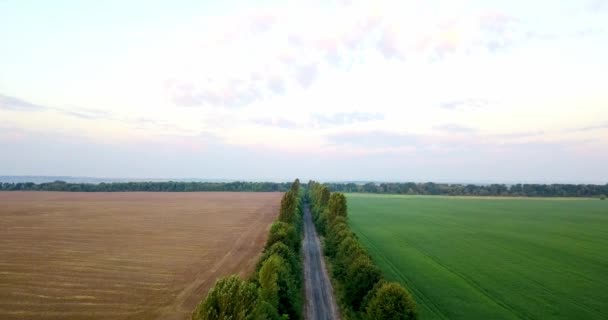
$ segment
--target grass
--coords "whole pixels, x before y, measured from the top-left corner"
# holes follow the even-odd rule
[[[415,297],[423,320],[440,319],[608,319],[608,202],[588,199],[512,199],[449,197],[431,197],[348,194],[350,224],[388,279],[400,282],[410,289]]]

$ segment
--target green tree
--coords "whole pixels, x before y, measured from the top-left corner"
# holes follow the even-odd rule
[[[339,244],[336,251],[335,256],[335,262],[334,273],[337,278],[347,280],[348,278],[347,271],[348,273],[348,268],[352,266],[354,261],[361,257],[365,257],[369,259],[366,252],[360,244],[348,230],[348,233]]]
[[[257,290],[254,284],[243,281],[238,276],[234,275],[218,280],[215,285],[209,292],[207,296],[194,311],[192,319],[197,320],[223,320],[227,319],[236,320],[250,320],[255,311],[258,298]]]
[[[352,233],[346,224],[340,224],[328,230],[325,240],[325,252],[327,256],[332,257],[336,256],[340,245],[342,241],[348,237],[352,237]]]
[[[257,270],[260,270],[265,261],[272,255],[276,255],[280,257],[284,260],[286,264],[289,269],[289,273],[295,275],[302,275],[302,270],[300,261],[298,258],[299,256],[294,253],[295,252],[282,242],[277,242],[268,248],[264,252],[258,263]],[[295,277],[294,280],[296,280],[299,288],[301,285],[301,277]]]
[[[297,177],[292,184],[291,186],[291,190],[296,194],[299,192],[300,186],[300,181]]]
[[[330,221],[339,216],[343,217],[347,217],[347,206],[346,197],[341,193],[337,193],[333,192],[328,201],[329,217],[328,217]]]
[[[275,221],[271,226],[266,246],[267,249],[277,242],[282,242],[289,246],[293,250],[297,253],[299,252],[300,244],[300,239],[294,227],[287,223],[280,221]]]
[[[364,298],[368,293],[381,278],[381,272],[373,263],[370,258],[364,255],[359,255],[350,265],[347,269],[345,281],[345,299],[355,310],[359,310],[362,302]]]
[[[398,283],[394,283],[380,282],[370,293],[369,300],[366,307],[366,319],[371,320],[404,320],[417,319],[416,305],[410,294]]]
[[[278,295],[279,291],[278,280],[279,274],[285,266],[283,259],[276,255],[271,255],[263,264],[259,272],[260,294],[261,299],[269,303],[275,310],[278,309],[279,297]]]
[[[281,205],[279,217],[279,220],[285,222],[289,223],[293,222],[296,213],[297,205],[297,195],[295,191],[291,190],[284,194],[281,201]]]

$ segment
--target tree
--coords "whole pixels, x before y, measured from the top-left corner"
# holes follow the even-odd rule
[[[343,217],[347,217],[347,208],[346,197],[341,193],[337,193],[335,192],[331,194],[328,202],[329,216],[330,221],[339,216]]]
[[[234,275],[218,280],[215,285],[209,292],[207,296],[196,309],[192,318],[195,320],[222,320],[226,319],[237,320],[251,320],[255,310],[258,297],[257,289],[254,284],[243,281],[238,276]]]
[[[276,310],[278,309],[279,298],[278,293],[279,293],[278,280],[279,274],[285,266],[284,260],[276,255],[271,255],[263,264],[259,272],[260,294],[260,298],[267,302]]]
[[[289,223],[293,222],[295,215],[297,207],[297,196],[296,191],[292,189],[284,194],[281,201],[281,205],[279,217],[279,220],[285,222]]]
[[[279,221],[275,221],[271,226],[269,233],[268,239],[266,244],[266,248],[271,247],[274,243],[278,242],[282,242],[289,246],[295,252],[299,252],[300,244],[300,239],[294,227],[287,223]]]
[[[366,319],[373,320],[402,320],[417,319],[416,305],[410,294],[400,285],[397,283],[380,282],[370,293],[370,297],[368,302],[366,308]]]
[[[300,185],[300,181],[297,177],[292,184],[291,186],[291,190],[295,193],[297,194],[299,191]]]
[[[355,310],[359,310],[362,302],[364,298],[368,293],[381,278],[381,272],[373,263],[370,258],[364,255],[359,255],[350,265],[347,269],[345,280],[345,297],[347,301]]]
[[[259,271],[266,260],[273,255],[277,255],[283,259],[289,269],[289,273],[295,275],[302,275],[301,265],[296,254],[287,245],[282,242],[276,242],[269,247],[263,254],[259,261],[258,265],[256,269]],[[301,286],[301,277],[295,277],[294,279],[297,283],[298,287]]]

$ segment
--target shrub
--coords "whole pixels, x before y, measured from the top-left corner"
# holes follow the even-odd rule
[[[254,284],[243,281],[238,276],[234,275],[218,280],[215,285],[209,292],[207,296],[199,305],[195,310],[192,318],[195,320],[221,320],[225,319],[240,320],[251,320],[255,310],[258,297],[256,286]]]
[[[601,195],[600,198],[601,200],[605,200],[606,199],[606,195]]]
[[[366,298],[368,301],[366,304],[366,319],[373,320],[402,320],[417,319],[416,306],[414,301],[411,296],[403,287],[396,283],[379,282]]]

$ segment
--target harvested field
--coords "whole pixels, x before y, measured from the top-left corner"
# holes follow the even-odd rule
[[[185,319],[190,317],[190,313],[218,277],[234,273],[245,275],[252,271],[265,242],[269,225],[278,213],[282,193],[72,193],[50,192],[0,192],[0,319]]]

